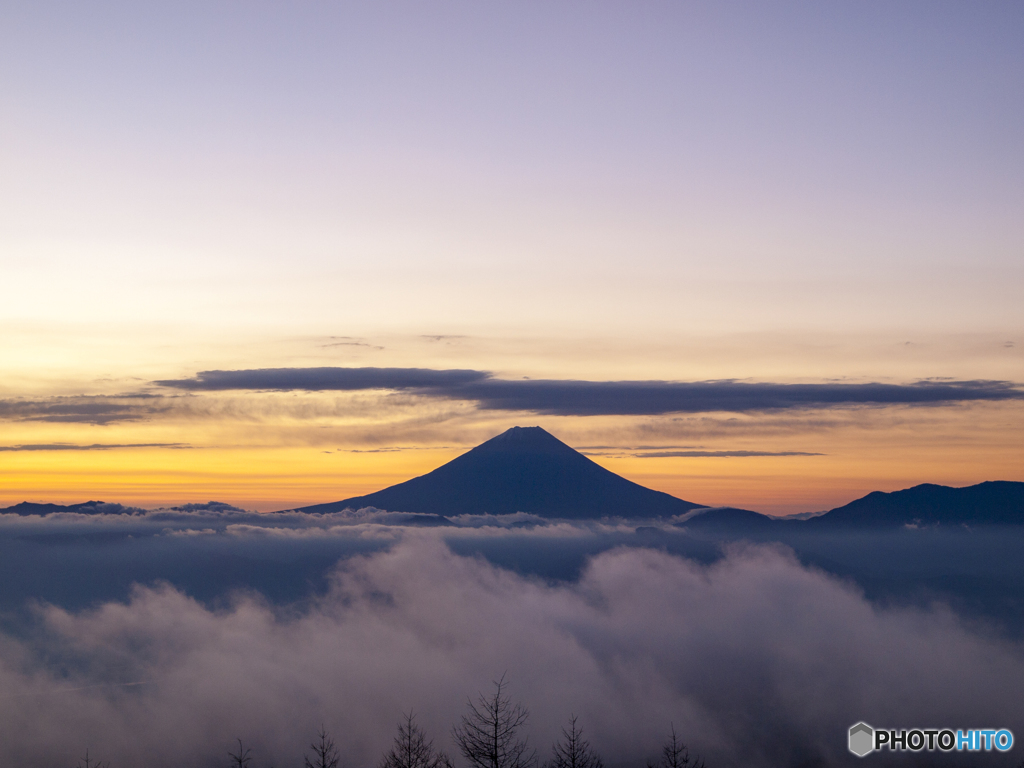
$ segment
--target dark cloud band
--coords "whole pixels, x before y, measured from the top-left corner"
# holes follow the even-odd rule
[[[217,370],[200,372],[194,378],[158,381],[158,385],[194,391],[245,390],[262,390],[349,391],[378,389],[393,390],[432,390],[445,391],[489,378],[490,374],[472,370],[440,370],[413,368],[383,368],[369,367],[355,368],[322,367],[318,368],[283,368],[224,371]]]
[[[552,415],[654,415],[667,413],[742,412],[809,408],[839,405],[861,405],[936,404],[956,402],[1023,399],[1024,392],[1006,382],[919,382],[902,385],[872,383],[858,384],[791,384],[739,382],[730,380],[701,382],[634,381],[616,382],[562,381],[509,381],[491,380],[464,389],[464,394],[489,410],[528,411]]]
[[[696,382],[649,381],[499,380],[486,371],[403,368],[281,368],[226,371],[204,371],[192,378],[155,382],[163,386],[193,391],[254,390],[354,391],[375,389],[411,392],[424,396],[473,401],[483,410],[527,412],[549,415],[652,415],[671,413],[746,412],[858,405],[921,405],[979,401],[1024,400],[1024,389],[1007,381],[921,381],[907,384],[849,383],[794,384],[747,382],[728,380]]]
[[[84,451],[147,448],[161,448],[184,449],[191,448],[189,444],[177,443],[147,443],[125,444],[96,444],[82,445],[58,443],[56,444],[35,444],[4,446],[0,446],[0,452],[65,451]]]
[[[161,403],[160,396],[141,393],[111,396],[93,396],[54,397],[43,400],[0,400],[0,420],[45,422],[52,423],[74,423],[100,425],[141,420],[167,409],[166,403]]]
[[[691,451],[664,451],[633,454],[635,458],[739,458],[762,457],[794,457],[821,456],[826,454],[813,452],[789,451],[780,451],[776,452],[768,451],[732,450],[713,451],[709,450],[693,450]]]

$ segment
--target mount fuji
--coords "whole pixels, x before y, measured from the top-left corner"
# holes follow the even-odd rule
[[[450,516],[464,514],[508,514],[523,512],[546,518],[589,519],[609,516],[642,519],[680,515],[703,506],[639,485],[605,469],[539,427],[513,427],[427,474],[364,496],[300,508],[302,512],[324,513],[372,506],[383,510]]]

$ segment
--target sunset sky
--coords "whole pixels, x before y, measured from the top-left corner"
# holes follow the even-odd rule
[[[347,498],[422,474],[513,425],[540,425],[610,470],[690,501],[781,514],[828,509],[874,490],[1024,478],[1024,5],[1018,2],[674,3],[38,3],[4,3],[0,25],[0,504],[102,500],[152,507],[213,499],[264,511]]]

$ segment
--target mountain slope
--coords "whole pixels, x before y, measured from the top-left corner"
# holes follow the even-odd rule
[[[48,503],[21,502],[12,506],[0,509],[0,514],[13,514],[23,516],[52,514],[61,512],[83,514],[133,514],[139,510],[119,504],[99,501],[89,501],[70,505],[63,505]]]
[[[531,513],[542,517],[580,519],[610,516],[642,519],[678,515],[701,506],[636,484],[601,467],[539,427],[514,427],[427,474],[368,495],[302,508],[305,512],[324,512],[371,506],[392,511],[426,513],[442,515]]]
[[[679,525],[689,528],[733,536],[746,535],[777,535],[793,533],[823,533],[842,530],[885,529],[938,527],[953,528],[1004,525],[1024,525],[1024,482],[993,481],[962,488],[925,484],[894,492],[873,492],[848,504],[807,520],[776,519],[750,511],[727,508],[702,511]]]
[[[694,516],[676,524],[681,527],[712,532],[724,532],[728,533],[778,531],[780,522],[785,522],[791,525],[788,521],[782,521],[757,512],[737,508],[726,507],[711,509],[694,513]]]
[[[810,530],[859,527],[1012,525],[1024,524],[1024,482],[994,481],[961,488],[924,484],[896,492],[875,492],[806,522]]]

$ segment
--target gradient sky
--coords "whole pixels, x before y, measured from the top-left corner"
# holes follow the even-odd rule
[[[541,425],[615,472],[689,500],[780,513],[826,509],[868,492],[932,482],[956,485],[1024,477],[1024,10],[1020,3],[435,3],[40,3],[6,3],[0,11],[0,502],[109,500],[148,505],[215,499],[264,510],[344,498],[418,475],[512,425]],[[596,381],[656,382],[614,392],[619,407],[584,414],[516,394],[519,411],[464,391],[402,387],[390,369],[475,370],[488,382],[559,381],[566,402],[588,397]],[[373,388],[311,389],[293,377],[273,392],[255,382],[231,390],[188,385],[202,372],[312,368],[385,368]],[[821,386],[826,394],[731,404],[724,383]],[[714,381],[709,400],[682,388],[675,406],[643,407],[651,386]],[[973,382],[925,403],[916,396],[928,381]],[[838,396],[835,386],[876,383],[897,387],[885,403],[864,389]]]

